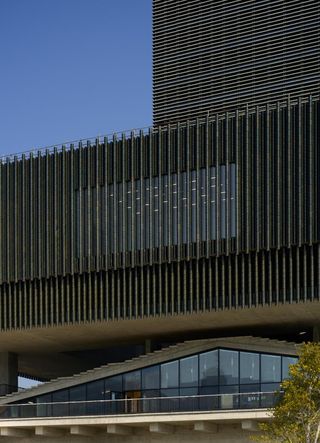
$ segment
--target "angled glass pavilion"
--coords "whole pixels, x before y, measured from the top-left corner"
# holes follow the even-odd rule
[[[74,384],[75,377],[71,377],[63,389],[56,389],[50,382],[46,393],[28,396],[10,406],[4,407],[3,414],[10,417],[38,416],[43,417],[122,414],[134,413],[178,412],[199,410],[234,409],[250,409],[271,407],[278,398],[275,392],[280,391],[280,383],[289,376],[289,366],[297,361],[297,356],[276,352],[256,351],[239,347],[211,346],[197,352],[185,352],[180,358],[166,359],[156,364],[150,364],[150,358],[146,356],[144,365],[133,370],[128,371],[124,362],[114,375],[102,377],[102,373],[98,368],[95,376],[88,381]]]

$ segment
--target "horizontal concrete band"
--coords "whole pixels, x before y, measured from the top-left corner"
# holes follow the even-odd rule
[[[150,433],[159,434],[170,434],[187,427],[191,431],[213,433],[218,432],[218,425],[239,424],[242,430],[249,431],[257,431],[259,422],[269,420],[271,417],[269,410],[258,410],[226,411],[213,412],[157,414],[141,414],[133,415],[76,417],[64,418],[66,417],[26,419],[0,420],[0,437],[16,437],[49,436],[56,437],[70,435],[89,436],[101,433],[123,435],[131,434],[139,430],[143,430]]]

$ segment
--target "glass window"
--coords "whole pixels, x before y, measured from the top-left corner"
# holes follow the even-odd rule
[[[261,385],[261,392],[274,392],[278,390],[280,390],[280,383],[264,383],[262,384]]]
[[[222,165],[220,169],[220,222],[220,234],[221,238],[226,238],[226,201],[227,197],[226,192],[226,166]]]
[[[184,388],[180,389],[180,396],[184,398],[180,398],[180,410],[185,411],[194,411],[199,410],[199,405],[198,390],[197,386],[192,388]]]
[[[221,385],[219,388],[220,394],[228,394],[239,393],[239,387],[238,385],[234,386],[226,385]]]
[[[260,385],[258,384],[251,384],[247,385],[241,385],[240,388],[240,393],[243,393],[239,396],[240,398],[240,407],[243,408],[255,408],[259,407],[260,401]]]
[[[160,229],[159,222],[159,177],[155,177],[152,179],[153,197],[153,221],[152,219],[153,227],[153,247],[159,247],[159,227]]]
[[[217,386],[205,386],[207,387],[203,387],[199,388],[199,395],[203,396],[210,395],[218,395],[219,393],[219,387]]]
[[[200,396],[199,401],[199,405],[201,410],[211,410],[218,409],[219,407],[219,387],[217,386],[207,386],[205,387],[200,387],[199,390],[199,394]]]
[[[238,351],[220,350],[220,385],[227,384],[239,384],[239,376]]]
[[[296,357],[287,357],[283,356],[282,359],[282,380],[288,379],[289,377],[289,365],[296,364],[298,360]]]
[[[86,401],[86,385],[83,384],[83,385],[74,386],[69,389],[70,401]]]
[[[180,388],[180,396],[197,396],[198,394],[198,387],[191,387],[187,388]]]
[[[230,216],[231,224],[231,236],[234,237],[236,236],[236,166],[233,162],[230,166],[231,179],[230,192],[230,204],[231,218]]]
[[[161,366],[161,388],[168,388],[177,387],[179,386],[178,373],[178,361],[174,361],[169,363],[163,364]]]
[[[74,386],[69,389],[70,407],[70,415],[84,415],[86,412],[86,406],[85,402],[86,398],[86,385],[82,385]]]
[[[218,351],[217,350],[213,351],[204,353],[199,355],[200,377],[200,386],[207,386],[218,385]]]
[[[280,382],[281,380],[281,358],[280,356],[270,355],[261,354],[261,382]]]
[[[160,391],[157,389],[150,389],[152,390],[147,390],[143,391],[142,396],[142,398],[158,398],[160,395]]]
[[[87,219],[87,214],[90,213],[94,239],[92,245],[93,249],[99,238],[102,245],[107,244],[107,253],[111,254],[116,252],[146,249],[153,247],[159,247],[159,229],[162,229],[161,241],[163,245],[178,244],[178,229],[181,243],[195,242],[199,240],[206,241],[208,236],[213,239],[236,235],[236,165],[232,163],[227,165],[220,165],[218,171],[213,167],[181,172],[179,176],[175,173],[170,176],[164,175],[148,178],[133,179],[127,182],[108,184],[106,189],[101,188],[101,192],[97,193],[97,189],[82,188],[75,193],[75,212],[77,216],[77,223],[74,228],[74,233],[77,240],[77,256],[88,254],[89,249],[88,237],[84,236],[80,245],[80,227]],[[220,204],[220,233],[217,232],[217,215],[216,207],[218,200]],[[116,243],[112,240],[116,229],[120,241]],[[207,212],[211,213],[211,226],[207,226]],[[230,223],[227,227],[226,212],[228,203]],[[99,231],[96,222],[100,217],[101,225]],[[110,215],[106,220],[104,215],[106,211]],[[219,184],[217,178],[217,172],[219,172]],[[160,210],[162,227],[160,226]],[[136,227],[132,231],[132,223]],[[150,230],[152,226],[152,239]]]
[[[196,242],[197,238],[196,237],[198,224],[197,215],[197,192],[198,180],[197,171],[193,170],[191,172],[191,227],[190,225],[191,231],[191,242]]]
[[[37,416],[42,417],[50,417],[52,414],[52,404],[48,404],[52,402],[52,394],[50,393],[51,394],[47,394],[40,396],[39,395],[36,399],[36,403],[40,403],[37,407]],[[20,408],[20,412],[28,412],[29,406],[29,405],[21,407]],[[20,414],[21,417],[30,416],[30,415],[21,413],[23,414]]]
[[[96,380],[98,381],[91,382],[87,384],[87,400],[100,400],[104,398],[104,380]]]
[[[279,398],[279,394],[275,393],[275,391],[279,391],[280,389],[280,384],[278,383],[270,383],[266,384],[261,384],[261,392],[265,394],[261,394],[261,407],[269,408],[274,406],[276,402]]]
[[[159,389],[160,387],[160,367],[158,366],[151,366],[153,367],[146,368],[142,370],[142,388],[143,390],[148,389]]]
[[[160,395],[159,390],[155,389],[157,390],[149,390],[143,391],[142,399],[143,398],[144,399],[142,402],[142,411],[145,412],[159,412],[161,407],[161,401],[159,398]]]
[[[188,222],[189,216],[189,197],[188,176],[186,172],[182,172],[180,180],[181,180],[181,185],[182,190],[181,194],[182,202],[182,221],[183,219],[182,226],[182,243],[186,243],[189,242],[189,233],[190,223]]]
[[[139,250],[143,248],[143,246],[141,242],[141,228],[140,230],[141,224],[141,180],[135,180],[135,194],[134,192],[135,200],[135,207],[136,221],[135,219],[136,227],[136,239],[134,249],[138,249]]]
[[[86,409],[86,414],[91,415],[103,414],[104,412],[105,403],[101,400],[104,400],[104,380],[96,380],[98,381],[91,382],[87,384],[87,400],[91,402],[87,404]]]
[[[115,392],[121,392],[122,390],[122,376],[120,375],[118,376],[116,376],[105,379],[105,392],[110,392],[108,391]]]
[[[207,217],[206,217],[208,205],[207,190],[207,171],[205,168],[201,168],[199,172],[200,176],[200,200],[198,203],[200,207],[200,221],[198,222],[201,229],[200,230],[200,237],[201,241],[206,241],[207,239]]]
[[[178,397],[179,397],[179,389],[161,389],[160,393],[162,397],[166,397],[160,400],[161,404],[160,412],[172,412],[179,411],[180,409],[180,401]]]
[[[144,204],[143,202],[144,207],[142,207],[143,211],[143,217],[144,239],[144,248],[149,250],[150,246],[150,178],[146,178],[143,185],[142,190],[142,194],[144,191]]]
[[[54,403],[58,403],[52,405],[52,415],[55,416],[68,416],[69,414],[69,393],[68,389],[64,389],[64,390],[57,391],[52,393],[52,402]]]
[[[178,241],[178,229],[181,229],[178,225],[178,207],[180,204],[178,193],[178,185],[177,174],[172,174],[171,183],[172,188],[171,192],[172,198],[172,243],[177,245]]]
[[[254,353],[244,352],[240,352],[240,384],[256,383],[260,381],[259,355]]]
[[[209,201],[211,214],[210,219],[211,217],[211,224],[210,228],[211,234],[211,239],[215,239],[217,238],[216,225],[216,203],[217,199],[216,178],[216,168],[211,166],[210,171],[210,180]]]
[[[172,412],[179,411],[179,398],[175,398],[180,396],[179,395],[179,389],[161,389],[160,393],[162,398],[163,396],[164,398],[160,400],[161,407],[160,410],[162,412]]]
[[[105,414],[120,414],[124,413],[125,403],[125,401],[123,401],[123,394],[120,392],[106,391],[105,396],[106,400],[108,400],[104,402],[105,412]]]
[[[220,386],[220,404],[222,409],[233,409],[238,407],[239,403],[239,387],[237,386]]]
[[[126,226],[127,246],[127,250],[132,250],[132,229],[128,228],[132,225],[132,204],[133,200],[132,195],[132,183],[130,182],[126,182],[125,186],[126,190],[126,195],[127,215],[126,213],[127,221]],[[108,218],[110,226],[110,224],[113,218],[113,217],[109,216]],[[113,239],[112,230],[110,233],[109,239]],[[108,213],[112,215],[112,210]],[[109,242],[112,243],[114,242]]]
[[[240,388],[240,393],[259,393],[260,391],[260,385],[258,384],[250,384],[246,385],[241,385]]]
[[[127,391],[136,390],[140,390],[141,388],[141,372],[142,371],[138,370],[137,371],[133,371],[125,374],[123,376],[124,390]]]
[[[168,175],[164,175],[162,178],[162,237],[163,235],[162,241],[164,245],[168,245],[169,243],[169,236],[168,238],[169,230],[169,201],[168,180]]]
[[[198,384],[198,356],[191,356],[193,357],[184,358],[180,360],[180,386],[182,387],[197,386]]]

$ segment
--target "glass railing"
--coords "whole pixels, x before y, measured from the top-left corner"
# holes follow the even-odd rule
[[[282,394],[278,392],[255,392],[251,393],[224,394],[212,395],[203,395],[168,397],[138,398],[130,398],[110,400],[76,401],[62,402],[40,403],[31,402],[22,404],[8,404],[0,405],[0,419],[44,417],[94,416],[99,415],[133,414],[150,413],[160,413],[210,411],[244,409],[271,408],[278,402]]]

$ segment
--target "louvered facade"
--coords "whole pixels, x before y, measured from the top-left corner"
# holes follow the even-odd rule
[[[319,93],[320,77],[320,0],[153,0],[153,98],[154,122],[156,126],[197,117],[202,117],[226,110],[233,110],[238,106],[259,105],[285,98],[289,95],[293,99],[303,95]]]
[[[318,300],[320,281],[320,229],[319,216],[320,194],[320,106],[318,96],[309,96],[294,100],[247,108],[138,133],[124,134],[75,146],[71,145],[2,159],[0,170],[0,261],[0,328],[6,330],[112,320],[133,319],[206,312]]]

